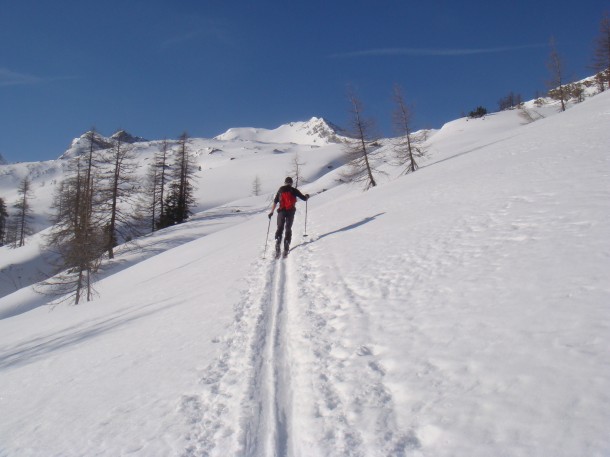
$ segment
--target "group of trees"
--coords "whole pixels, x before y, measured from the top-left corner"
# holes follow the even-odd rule
[[[478,106],[476,109],[469,112],[468,117],[475,119],[476,118],[480,118],[485,116],[488,112],[486,108],[482,106]]]
[[[118,132],[108,142],[93,130],[86,134],[87,149],[79,153],[71,160],[66,177],[57,187],[53,203],[53,227],[46,244],[59,254],[58,274],[44,283],[56,293],[73,298],[77,305],[82,299],[91,300],[93,295],[93,279],[105,257],[113,259],[115,247],[122,241],[127,241],[144,232],[150,232],[184,222],[189,218],[194,202],[194,184],[195,164],[189,150],[189,138],[185,132],[176,142],[163,141],[149,167],[144,184],[135,180],[137,164],[133,145],[126,136]],[[352,181],[364,183],[365,190],[376,186],[375,169],[372,154],[380,145],[373,120],[365,116],[362,103],[353,89],[348,94],[350,110],[350,137],[345,144],[345,153],[350,166],[344,177]],[[393,142],[395,158],[406,174],[418,170],[418,159],[425,155],[425,135],[413,132],[413,110],[406,102],[401,88],[395,85],[393,123],[397,135]],[[31,200],[34,196],[30,177],[25,177],[19,184],[17,201],[11,206],[14,210],[10,215],[5,200],[0,197],[0,245],[9,244],[15,247],[24,246],[32,220]],[[566,83],[562,60],[552,40],[548,67],[551,75],[549,96],[559,101],[563,112],[570,99],[582,100],[585,89],[582,84]],[[610,18],[606,13],[600,24],[600,32],[592,65],[596,72],[595,83],[601,92],[610,86]],[[501,110],[522,105],[521,95],[511,92],[498,102]],[[293,164],[298,187],[301,163],[297,155]],[[484,107],[480,106],[470,113],[471,117],[479,117],[488,113]],[[253,182],[252,192],[257,195],[262,191],[258,175]]]
[[[600,30],[599,35],[596,41],[596,47],[594,52],[592,68],[596,71],[596,81],[601,91],[603,91],[608,87],[610,87],[610,13],[606,12],[600,23]]]
[[[591,68],[596,72],[593,80],[587,80],[580,82],[568,82],[565,70],[564,60],[558,51],[554,38],[550,39],[550,54],[546,64],[550,75],[547,83],[548,97],[559,102],[561,111],[565,111],[569,101],[578,103],[584,101],[586,89],[596,85],[599,92],[606,90],[610,85],[610,13],[605,13],[600,22],[600,30],[593,56]],[[522,106],[522,96],[511,91],[508,95],[498,100],[498,106],[500,111]],[[471,111],[469,117],[478,117],[479,112]],[[539,105],[544,103],[543,99],[537,96]]]
[[[365,190],[377,185],[374,175],[375,168],[371,161],[371,154],[379,144],[374,129],[374,122],[364,116],[362,104],[352,88],[348,93],[350,111],[350,140],[346,141],[345,150],[350,170],[343,175],[349,181],[364,182]],[[394,115],[394,126],[398,136],[394,146],[396,157],[407,173],[417,170],[417,159],[426,153],[421,144],[426,137],[414,135],[411,129],[412,123],[412,111],[405,103],[401,88],[396,87],[394,93],[396,108]],[[567,83],[562,59],[557,50],[554,40],[550,42],[551,52],[547,64],[551,77],[548,83],[549,89],[548,96],[560,102],[561,110],[565,111],[567,102],[571,100],[583,101],[586,87],[592,83]],[[595,81],[601,92],[610,86],[610,18],[607,12],[600,21],[600,34],[597,40],[592,67],[596,70]],[[499,100],[499,110],[511,109],[522,105],[522,98],[520,94],[511,93]],[[487,112],[486,108],[479,106],[468,114],[472,118],[483,117]]]
[[[498,107],[500,111],[511,109],[519,106],[523,102],[522,98],[520,94],[516,94],[511,90],[505,97],[501,98],[498,102]]]
[[[114,235],[109,232],[109,218],[106,213],[110,202],[103,200],[108,186],[102,180],[101,159],[96,152],[108,146],[93,130],[87,133],[89,147],[85,153],[74,158],[70,164],[68,175],[57,187],[52,207],[54,214],[52,218],[53,229],[47,240],[47,246],[59,253],[59,262],[57,268],[61,272],[44,283],[51,288],[55,294],[73,296],[76,305],[85,296],[88,302],[93,296],[93,276],[98,270],[104,251],[109,245],[109,239]]]
[[[0,246],[8,245],[12,247],[20,247],[25,245],[26,237],[31,234],[32,215],[31,200],[34,196],[31,180],[28,175],[19,182],[17,190],[18,197],[16,202],[12,206],[13,212],[9,213],[5,200],[0,197]]]
[[[551,76],[547,84],[549,88],[548,96],[553,99],[559,101],[561,111],[565,111],[568,101],[573,100],[577,102],[583,101],[586,88],[591,86],[593,83],[586,82],[580,83],[568,82],[566,77],[563,59],[557,49],[554,39],[550,41],[551,50],[547,66]],[[594,79],[599,91],[602,92],[610,85],[610,15],[606,12],[600,22],[600,33],[597,39],[591,67],[596,73]]]
[[[188,135],[182,134],[175,151],[170,151],[169,143],[164,141],[151,166],[146,185],[141,186],[136,179],[137,164],[133,144],[126,142],[121,134],[114,134],[110,143],[93,131],[86,133],[87,150],[72,159],[69,166],[67,176],[57,187],[52,208],[54,212],[52,219],[53,228],[47,239],[47,246],[58,254],[57,274],[44,283],[45,291],[74,299],[75,305],[84,299],[91,300],[94,294],[93,283],[103,258],[114,259],[114,248],[122,241],[128,241],[141,233],[142,221],[147,221],[149,231],[186,221],[194,204],[192,179],[194,171],[188,149]],[[170,153],[174,158],[170,164]]]
[[[196,167],[192,157],[189,152],[189,139],[187,134],[183,132],[177,143],[177,147],[173,152],[173,163],[169,162],[170,148],[167,140],[163,141],[148,170],[145,195],[141,206],[147,216],[149,228],[153,231],[185,222],[191,214],[191,209],[195,202],[193,193],[194,191],[193,178],[196,171]]]
[[[7,235],[7,224],[9,216],[4,199],[0,197],[0,246],[4,246]]]
[[[377,171],[373,164],[371,155],[380,145],[374,120],[365,116],[363,105],[353,88],[348,91],[348,98],[350,109],[350,124],[348,130],[350,138],[345,144],[344,150],[349,166],[343,177],[349,181],[364,183],[365,190],[378,185],[374,175]],[[423,157],[426,152],[424,145],[425,135],[413,133],[413,110],[405,100],[403,90],[400,86],[394,85],[393,96],[395,107],[393,114],[393,126],[397,136],[393,141],[394,156],[398,166],[402,167],[404,173],[415,172],[418,168],[417,159]]]

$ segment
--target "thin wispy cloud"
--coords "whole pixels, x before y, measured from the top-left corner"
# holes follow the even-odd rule
[[[44,81],[42,78],[36,76],[20,73],[14,72],[10,70],[4,68],[0,68],[0,86],[8,86],[27,85],[38,84]]]
[[[56,77],[41,77],[12,71],[5,68],[0,68],[0,87],[28,85],[37,85],[57,81],[78,79],[74,76]]]
[[[195,41],[199,41],[203,42],[213,40],[211,41],[227,44],[231,44],[233,40],[231,34],[227,25],[221,22],[211,18],[206,18],[195,15],[182,17],[182,21],[186,24],[183,28],[184,31],[179,32],[169,37],[162,41],[160,46],[162,50],[165,50],[179,46],[187,45]]]
[[[491,54],[536,48],[546,47],[546,44],[529,44],[531,45],[508,46],[485,48],[392,48],[384,48],[332,54],[328,57],[335,58],[367,57],[376,56],[464,56],[486,54]]]

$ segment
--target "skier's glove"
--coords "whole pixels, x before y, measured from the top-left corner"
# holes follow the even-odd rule
[[[310,197],[310,195],[309,194],[305,194],[306,199],[307,201]]]
[[[268,214],[269,219],[271,219],[273,215],[273,212],[272,212]]]

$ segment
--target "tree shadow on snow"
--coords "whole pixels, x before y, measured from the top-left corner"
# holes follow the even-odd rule
[[[142,319],[174,306],[172,303],[159,305],[159,303],[145,305],[139,308],[122,311],[107,317],[89,322],[83,322],[60,330],[55,333],[51,333],[4,348],[0,349],[0,369],[4,369],[9,367],[26,365],[32,363],[41,358],[50,355],[67,347],[77,345],[135,321]]]

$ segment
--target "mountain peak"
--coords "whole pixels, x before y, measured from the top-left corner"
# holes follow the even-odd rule
[[[86,132],[79,137],[74,139],[69,148],[58,158],[65,159],[81,155],[90,149],[90,141],[93,141],[93,149],[96,151],[111,148],[114,141],[119,141],[131,144],[139,142],[145,142],[149,140],[135,136],[126,131],[121,129],[108,138],[103,136],[97,132],[93,131]]]
[[[340,142],[338,135],[342,134],[343,130],[337,126],[323,118],[313,117],[310,120],[304,123],[301,129],[306,130],[307,134],[325,139],[329,142]]]
[[[281,126],[272,130],[261,128],[232,128],[213,139],[224,141],[253,141],[267,143],[286,143],[309,144],[318,144],[340,142],[339,136],[341,131],[338,127],[322,118],[313,117],[307,121],[292,122]]]
[[[93,142],[93,151],[108,149],[111,145],[111,140],[92,130],[86,132],[79,137],[72,140],[70,147],[58,158],[61,159],[69,159],[83,154],[88,151]]]
[[[113,140],[118,140],[124,143],[128,143],[132,144],[138,142],[144,142],[149,141],[141,137],[137,137],[132,135],[128,132],[124,130],[121,129],[114,133],[110,138]]]

